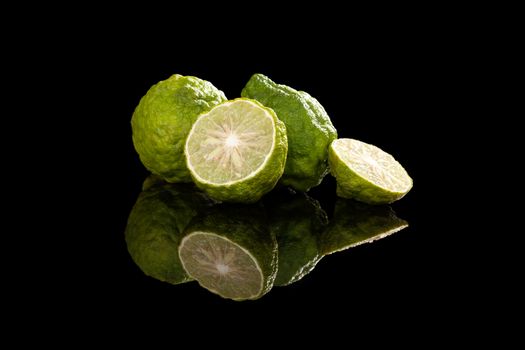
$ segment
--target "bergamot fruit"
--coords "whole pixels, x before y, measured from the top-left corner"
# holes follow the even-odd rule
[[[240,98],[219,105],[201,115],[192,127],[186,142],[185,153],[188,167],[195,183],[211,197],[219,201],[240,202],[248,203],[255,202],[274,187],[283,173],[287,151],[287,140],[285,127],[272,110],[263,106],[255,100]]]
[[[391,203],[403,197],[412,187],[412,180],[405,170],[391,155],[372,145],[357,140],[344,138],[336,140],[330,145],[329,158],[330,170],[337,182],[337,196],[352,199],[371,204],[386,204]]]
[[[282,184],[303,191],[307,191],[311,188],[320,184],[323,178],[328,172],[328,148],[331,142],[337,138],[337,132],[324,108],[317,100],[304,91],[298,91],[284,85],[277,84],[262,74],[254,74],[241,92],[241,96],[251,98],[260,102],[265,106],[273,109],[280,120],[285,123],[288,139],[288,155],[286,165],[282,179]]]
[[[214,87],[211,83],[192,76],[183,76],[176,74],[165,80],[153,85],[139,103],[135,110],[131,121],[134,145],[144,166],[153,173],[160,176],[169,182],[191,182],[191,178],[184,159],[184,144],[189,131],[197,118],[200,114],[209,110],[216,105],[226,100],[224,93]]]

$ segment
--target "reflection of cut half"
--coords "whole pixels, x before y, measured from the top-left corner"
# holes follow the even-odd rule
[[[177,250],[185,228],[193,216],[213,203],[206,196],[192,185],[186,184],[162,184],[154,177],[150,177],[145,182],[145,190],[140,195],[130,214],[125,234],[128,250],[132,258],[145,274],[160,280],[174,284],[183,283],[191,280],[182,268]]]
[[[392,209],[388,206],[372,206],[346,199],[338,198],[334,212],[334,217],[328,228],[321,238],[320,245],[322,255],[326,255],[380,239],[399,231],[408,226],[407,222],[397,217]]]
[[[236,300],[257,299],[270,290],[273,285],[277,268],[277,244],[268,227],[260,207],[250,206],[219,205],[201,216],[195,217],[186,230],[186,235],[179,245],[179,254],[184,268],[191,277],[195,279],[205,288],[225,298]]]
[[[312,270],[320,259],[318,244],[318,236],[325,230],[327,223],[327,217],[317,201],[302,193],[296,193],[282,191],[266,198],[265,203],[270,219],[271,227],[277,239],[279,255],[278,260],[278,272],[274,285],[281,286],[293,283],[301,279]]]

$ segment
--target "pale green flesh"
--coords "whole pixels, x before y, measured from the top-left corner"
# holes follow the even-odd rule
[[[332,146],[339,157],[347,166],[361,177],[369,181],[378,186],[393,192],[406,192],[411,186],[411,179],[401,165],[389,154],[375,146],[351,139],[339,139],[334,141]]]
[[[203,181],[216,184],[222,184],[243,179],[249,176],[260,168],[272,150],[275,134],[273,120],[263,109],[248,101],[236,101],[218,106],[208,113],[201,116],[194,126],[187,143],[188,164]]]
[[[262,274],[253,257],[238,245],[229,240],[211,233],[197,231],[189,235],[183,240],[179,249],[180,258],[186,271],[204,287],[213,292],[226,298],[235,299],[248,299],[257,297],[261,293],[263,285]]]

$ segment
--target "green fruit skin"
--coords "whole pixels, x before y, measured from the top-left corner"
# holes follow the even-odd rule
[[[131,122],[133,135],[133,142],[136,150],[144,166],[153,173],[160,176],[169,182],[191,182],[191,178],[185,162],[184,149],[186,138],[194,122],[200,114],[209,110],[216,105],[227,100],[224,93],[214,87],[211,83],[192,76],[183,76],[176,74],[152,86],[146,94],[140,101],[133,114]]]
[[[258,205],[250,205],[230,204],[226,203],[217,205],[198,216],[193,219],[186,229],[185,235],[198,231],[213,233],[226,238],[232,241],[247,250],[257,261],[263,275],[263,288],[260,294],[252,299],[258,299],[269,291],[273,286],[277,272],[278,262],[278,254],[277,243],[275,237],[271,232],[267,222],[267,218],[262,208]]]
[[[146,190],[141,193],[129,216],[125,234],[128,250],[132,258],[145,274],[159,280],[175,284],[187,282],[192,280],[183,269],[178,254],[178,246],[183,237],[183,232],[187,225],[194,216],[213,204],[207,196],[189,184],[163,185],[157,185]]]
[[[264,203],[268,213],[270,226],[277,239],[279,255],[278,260],[278,270],[274,285],[279,286],[284,286],[298,281],[311,272],[321,258],[318,246],[318,238],[326,228],[328,221],[327,215],[316,200],[309,197],[304,193],[285,193],[281,192],[265,197]]]
[[[383,204],[388,204],[398,200],[403,197],[406,193],[389,192],[359,176],[339,159],[335,151],[330,146],[329,155],[329,161],[330,171],[337,181],[336,194],[340,197],[350,199],[354,199],[365,203],[378,205]]]
[[[277,118],[276,114],[272,109],[265,107],[256,101],[250,101],[258,105],[268,111],[274,120],[276,131],[276,143],[272,155],[270,156],[264,169],[259,172],[255,176],[241,182],[236,182],[229,185],[216,185],[201,183],[194,176],[194,181],[196,185],[208,194],[212,198],[216,200],[235,203],[255,203],[265,194],[273,189],[281,177],[285,168],[288,146],[287,134],[285,124]]]
[[[408,226],[407,222],[397,217],[395,213],[390,206],[384,205],[369,205],[348,199],[338,198],[335,204],[334,216],[326,230],[321,236],[319,240],[320,251],[323,256],[336,252],[357,246],[364,243],[368,243],[394,233]]]
[[[311,188],[319,185],[324,177],[328,172],[327,158],[329,145],[338,135],[328,115],[320,103],[306,92],[295,90],[287,86],[277,84],[262,74],[254,74],[248,82],[242,91],[241,96],[257,100],[267,107],[272,108],[280,119],[285,123],[288,137],[288,157],[282,180],[282,184],[301,191],[307,191]]]

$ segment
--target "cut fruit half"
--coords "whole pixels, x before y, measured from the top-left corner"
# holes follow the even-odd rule
[[[393,202],[403,197],[412,187],[412,180],[403,167],[389,154],[377,147],[354,139],[338,139],[331,143],[329,154],[329,161],[331,172],[337,179],[337,195],[344,198],[351,198],[371,204],[384,204]]]
[[[278,120],[274,112],[255,101],[243,98],[226,102],[201,115],[193,126],[186,141],[185,154],[188,168],[196,184],[205,191],[214,199],[235,202],[255,202],[264,194],[273,188],[283,173],[286,159],[287,149],[286,131],[283,123]]]

